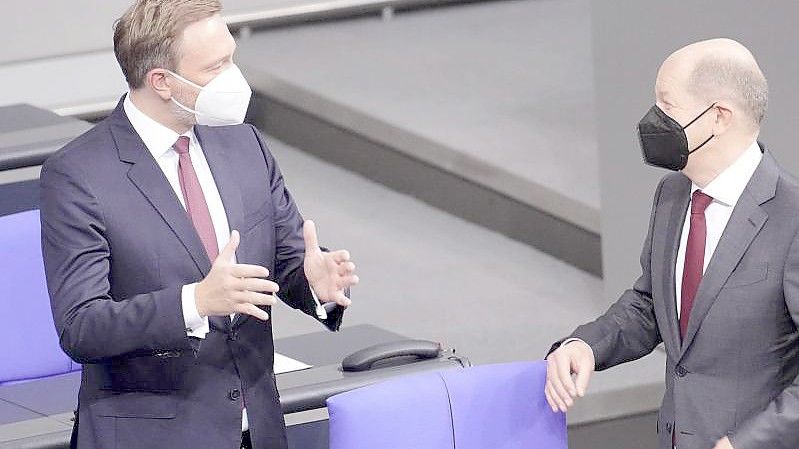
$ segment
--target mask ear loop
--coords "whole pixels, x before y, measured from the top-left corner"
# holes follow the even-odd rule
[[[715,102],[712,104],[682,128],[683,131],[688,127],[695,122],[700,118],[706,113],[716,106],[717,102]],[[689,155],[693,153],[701,148],[716,136],[713,134],[704,141],[704,142],[692,150],[688,152]]]
[[[712,104],[682,128],[684,130],[699,119],[700,118],[706,113],[712,109],[717,103],[715,102]]]
[[[193,114],[196,116],[204,116],[209,117],[213,119],[218,119],[218,117],[198,111],[182,104],[179,102],[172,95],[171,100],[172,102],[185,111]],[[200,86],[181,76],[175,73],[170,70],[166,69],[166,71],[179,80],[202,91],[205,87]]]
[[[195,88],[201,90],[205,88],[201,86],[200,86],[172,71],[167,69],[165,69],[168,73],[176,78],[181,81]]]
[[[165,69],[166,72],[177,79],[182,82],[198,89],[202,91],[202,87],[196,84],[172,71],[168,69]],[[184,105],[176,100],[172,95],[170,100],[180,108],[187,112],[197,115],[201,114],[197,111]]]
[[[689,155],[693,153],[701,148],[711,140],[715,137],[715,135],[711,135],[711,136],[704,141],[704,142],[694,149],[688,152]]]

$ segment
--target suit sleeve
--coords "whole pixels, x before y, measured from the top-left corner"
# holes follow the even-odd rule
[[[770,402],[766,409],[750,418],[737,428],[730,437],[734,449],[778,448],[790,449],[799,446],[799,377],[793,379],[792,383]],[[783,287],[785,302],[794,324],[799,328],[799,232],[794,238],[788,253],[783,276]]]
[[[285,184],[283,177],[277,164],[258,130],[251,125],[252,130],[264,156],[268,168],[274,214],[274,221],[276,240],[276,249],[275,272],[276,280],[281,289],[279,296],[288,305],[293,308],[298,309],[318,320],[330,330],[335,331],[339,330],[342,322],[345,308],[338,306],[329,312],[326,320],[320,320],[316,315],[316,306],[303,267],[305,251],[305,246],[303,234],[303,225],[304,221],[294,201]]]
[[[625,362],[635,360],[648,354],[662,341],[657,325],[652,297],[651,278],[651,245],[656,212],[661,190],[666,178],[656,188],[647,236],[643,246],[640,261],[642,273],[631,289],[627,290],[606,312],[595,321],[578,327],[570,336],[555,343],[550,349],[548,354],[554,351],[565,341],[572,339],[578,339],[587,343],[594,352],[597,370],[603,370]]]
[[[109,276],[112,259],[101,207],[79,168],[70,166],[61,158],[52,158],[43,165],[41,176],[41,216],[42,248],[46,275],[54,320],[62,349],[78,363],[97,363],[123,355],[145,355],[163,351],[192,350],[193,345],[186,333],[181,307],[181,286],[177,285],[166,289],[124,298],[112,298]]]

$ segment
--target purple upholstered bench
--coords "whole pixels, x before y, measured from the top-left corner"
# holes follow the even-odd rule
[[[565,414],[552,412],[545,400],[544,389],[546,373],[546,361],[491,365],[410,376],[384,382],[331,397],[327,402],[330,419],[330,449],[482,449],[491,448],[514,449],[567,449]]]
[[[0,384],[37,379],[80,370],[80,365],[75,363],[61,350],[54,326],[45,279],[41,250],[39,211],[33,210],[0,217],[0,314],[4,319],[4,325],[0,327]]]

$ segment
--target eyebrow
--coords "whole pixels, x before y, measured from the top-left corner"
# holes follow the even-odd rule
[[[232,54],[229,54],[220,58],[219,58],[206,66],[206,69],[210,69],[215,67],[221,63],[222,63],[228,60],[232,57]]]
[[[235,53],[237,49],[237,45],[234,43],[233,51],[230,53],[220,58],[219,58],[208,65],[207,64],[206,69],[210,69],[215,67],[221,63],[231,59]]]

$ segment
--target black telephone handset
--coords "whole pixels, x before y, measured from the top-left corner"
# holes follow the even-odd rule
[[[403,358],[430,359],[438,358],[442,352],[442,347],[440,343],[433,342],[425,340],[404,340],[395,342],[379,344],[363,349],[351,354],[342,360],[342,370],[349,372],[356,372],[367,371],[373,368],[374,365],[383,363],[393,359]]]

